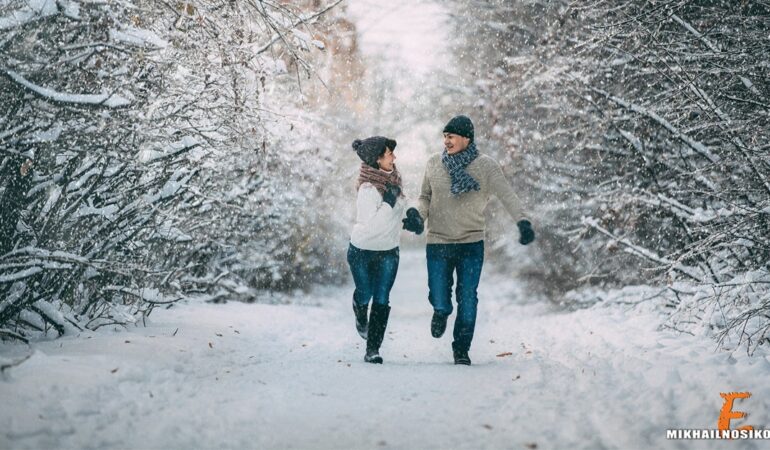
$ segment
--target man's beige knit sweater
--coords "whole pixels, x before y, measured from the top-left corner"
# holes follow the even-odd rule
[[[420,214],[427,222],[427,243],[469,243],[484,240],[485,226],[484,210],[492,193],[500,200],[508,212],[516,221],[524,219],[520,200],[508,183],[499,164],[493,158],[481,154],[467,166],[466,171],[480,184],[480,190],[467,192],[455,196],[450,192],[451,178],[441,160],[441,154],[437,153],[428,160],[422,184],[418,208]]]

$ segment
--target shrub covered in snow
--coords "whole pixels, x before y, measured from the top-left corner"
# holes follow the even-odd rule
[[[232,297],[253,289],[298,286],[330,268],[323,241],[312,237],[325,224],[312,214],[319,179],[305,163],[316,145],[294,145],[313,131],[307,127],[294,133],[296,141],[276,139],[271,129],[286,120],[268,118],[266,94],[275,92],[272,102],[292,104],[296,77],[287,75],[287,66],[312,74],[313,67],[300,55],[317,46],[306,32],[326,9],[308,13],[285,6],[260,3],[193,1],[172,4],[150,0],[117,3],[40,0],[14,0],[0,5],[0,158],[0,335],[23,339],[32,331],[54,329],[61,334],[71,327],[90,327],[126,322],[194,291],[215,298],[226,293]]]
[[[732,335],[751,347],[768,339],[770,292],[766,289],[770,255],[770,161],[766,139],[770,121],[767,110],[770,99],[767,29],[768,6],[760,2],[683,2],[675,3],[599,1],[595,2],[523,2],[469,10],[468,29],[477,35],[468,54],[481,55],[469,69],[479,78],[476,91],[490,138],[517,176],[513,180],[537,200],[536,210],[541,221],[541,254],[530,272],[552,287],[555,297],[586,284],[608,288],[630,283],[653,282],[668,286],[673,325],[685,331],[707,324],[717,334]],[[690,287],[679,290],[680,282]]]

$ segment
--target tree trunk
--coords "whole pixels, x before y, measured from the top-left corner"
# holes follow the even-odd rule
[[[17,223],[22,211],[26,205],[26,194],[30,188],[31,180],[31,171],[32,161],[29,159],[24,159],[16,157],[11,157],[13,158],[5,168],[7,173],[2,177],[8,180],[6,187],[0,199],[0,209],[3,213],[0,216],[0,255],[6,254],[13,249],[15,231]]]

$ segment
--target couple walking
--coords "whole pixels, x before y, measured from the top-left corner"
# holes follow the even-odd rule
[[[457,306],[452,345],[455,364],[470,365],[469,351],[474,333],[477,309],[477,290],[483,265],[485,220],[483,212],[492,193],[500,200],[508,212],[517,222],[521,245],[529,244],[535,237],[531,224],[522,214],[519,199],[506,180],[499,164],[491,158],[478,152],[474,140],[474,127],[467,116],[456,116],[443,128],[445,151],[432,155],[427,163],[417,207],[407,208],[400,175],[395,165],[396,140],[378,136],[352,142],[353,147],[362,161],[358,183],[356,221],[352,231],[347,257],[354,282],[353,308],[358,332],[367,342],[365,362],[383,363],[379,353],[390,314],[389,294],[396,277],[399,261],[399,235],[402,228],[421,235],[427,222],[427,241],[428,297],[434,311],[430,327],[432,336],[439,339],[445,332],[448,317],[453,311],[451,296],[456,273],[455,291]]]

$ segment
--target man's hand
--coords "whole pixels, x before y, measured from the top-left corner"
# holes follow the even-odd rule
[[[401,193],[401,188],[396,185],[388,184],[385,186],[385,190],[383,194],[383,201],[391,206],[391,208],[395,207],[396,200]]]
[[[418,235],[424,231],[424,221],[420,215],[416,208],[409,208],[406,213],[407,217],[402,220],[403,224],[403,228]]]
[[[535,240],[535,233],[531,225],[530,221],[526,220],[522,220],[517,223],[519,230],[520,236],[519,240],[520,244],[525,245],[529,244]]]

